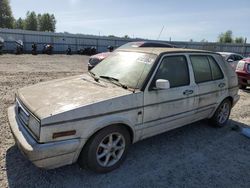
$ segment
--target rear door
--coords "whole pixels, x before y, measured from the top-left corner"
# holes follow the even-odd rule
[[[223,70],[216,61],[212,54],[205,54],[203,55],[199,54],[189,55],[192,66],[194,73],[194,77],[196,85],[197,83],[198,89],[198,104],[197,115],[201,117],[206,118],[212,115],[213,110],[217,107],[219,101],[221,101],[227,94],[227,89],[228,87],[227,82],[228,84],[227,79],[224,75]]]

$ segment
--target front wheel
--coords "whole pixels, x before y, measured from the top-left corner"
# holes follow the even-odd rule
[[[212,123],[216,126],[219,127],[223,127],[227,122],[229,118],[232,106],[231,101],[229,99],[225,99],[219,106],[211,119]]]
[[[93,171],[100,173],[104,173],[109,172],[119,167],[124,160],[126,156],[128,148],[131,142],[130,139],[130,134],[126,128],[119,125],[110,126],[105,128],[98,132],[89,140],[87,144],[83,149],[81,153],[79,158],[79,162],[80,166],[84,166]]]

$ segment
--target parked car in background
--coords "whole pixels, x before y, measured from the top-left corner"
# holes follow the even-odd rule
[[[22,40],[19,40],[15,41],[16,46],[15,53],[15,54],[20,55],[18,54],[23,54],[23,51],[24,45]]]
[[[19,89],[16,95],[16,103],[7,110],[11,129],[20,150],[38,167],[49,169],[77,162],[82,166],[101,173],[108,172],[119,167],[125,158],[130,144],[138,141],[202,119],[210,119],[215,126],[221,127],[227,124],[231,109],[239,99],[237,76],[228,63],[224,61],[220,55],[216,53],[189,49],[140,47],[142,48],[123,48],[115,51],[88,73],[81,75],[42,83]]]
[[[245,58],[247,59],[244,59],[240,61],[239,62],[236,68],[236,72],[238,76],[239,86],[240,89],[246,89],[247,86],[250,86],[250,58]]]
[[[235,70],[238,63],[238,62],[244,58],[242,55],[236,53],[226,52],[219,52],[217,53],[221,54],[225,61],[226,61],[231,65],[234,70]]]
[[[172,44],[160,42],[144,41],[140,41],[138,42],[130,42],[123,45],[118,48],[118,49],[127,48],[132,48],[145,47],[166,48],[176,48],[176,46],[172,45]],[[89,58],[88,69],[89,70],[91,70],[93,68],[103,60],[110,55],[113,50],[113,48],[111,52],[110,49],[108,46],[109,52],[105,52],[94,55]]]
[[[52,55],[53,51],[54,48],[52,44],[45,44],[43,47],[42,53],[45,54]]]
[[[2,50],[4,46],[4,40],[1,36],[0,39],[0,56],[2,54]]]

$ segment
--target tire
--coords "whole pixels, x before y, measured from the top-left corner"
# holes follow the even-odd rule
[[[119,167],[125,159],[127,154],[128,149],[131,143],[130,135],[128,131],[125,127],[118,125],[113,125],[105,128],[96,133],[87,143],[81,152],[78,161],[80,166],[91,170],[98,173],[106,173],[111,171]]]
[[[212,122],[214,126],[218,127],[222,127],[227,124],[227,122],[229,118],[232,106],[232,104],[230,100],[229,99],[225,99],[225,100],[221,102],[221,103],[215,112],[212,118],[211,119]]]
[[[246,85],[241,85],[240,83],[239,88],[240,89],[246,89]]]

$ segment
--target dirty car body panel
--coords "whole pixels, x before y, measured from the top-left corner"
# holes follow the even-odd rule
[[[122,71],[113,73],[108,64],[112,61],[116,61],[120,56],[111,55],[105,59],[105,65],[98,65],[93,70],[95,76],[88,74],[50,81],[23,88],[18,91],[16,99],[16,104],[8,109],[9,120],[11,129],[17,144],[21,151],[38,167],[49,169],[58,167],[76,162],[80,153],[88,141],[94,135],[100,130],[111,125],[124,126],[130,131],[132,143],[157,134],[203,119],[211,117],[217,108],[224,99],[229,98],[233,105],[239,100],[237,82],[237,76],[228,64],[224,62],[219,54],[203,51],[183,49],[165,48],[138,48],[134,49],[120,49],[113,53],[123,54],[122,58],[128,58],[132,62],[135,58],[137,63],[141,63],[137,70],[127,72],[127,76],[123,77]],[[222,75],[224,76],[215,80],[198,83],[194,74],[194,66],[191,56],[201,56],[207,58],[212,58],[217,62]],[[168,75],[172,72],[175,79],[169,78],[170,82],[170,89],[159,89],[155,88],[155,81],[162,75]],[[99,70],[98,66],[106,66],[108,72],[116,75],[123,82],[122,84],[114,82],[109,78],[98,75],[103,67]],[[181,63],[173,70],[169,71],[169,65],[177,61]],[[132,64],[126,63],[125,69],[129,69]],[[136,78],[136,80],[129,78],[130,74],[132,78]],[[181,68],[185,66],[185,70]],[[180,77],[180,80],[175,78]]]

